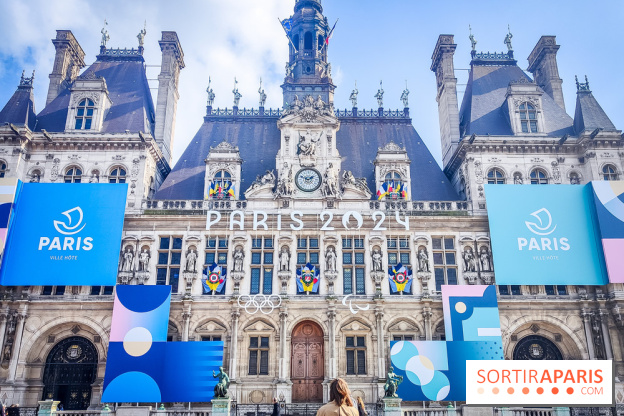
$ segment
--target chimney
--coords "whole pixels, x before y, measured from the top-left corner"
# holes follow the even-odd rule
[[[527,59],[529,63],[528,71],[532,73],[534,80],[547,94],[551,96],[560,107],[565,110],[565,106],[562,88],[562,80],[559,76],[556,54],[561,46],[556,44],[555,36],[542,36]]]
[[[453,56],[457,45],[454,42],[453,35],[440,35],[436,44],[432,57],[432,61],[431,70],[436,74],[438,107],[442,150],[443,165],[446,166],[452,157],[458,145],[460,136],[459,129],[459,115],[457,95],[457,80],[454,74]]]
[[[156,107],[155,134],[154,134],[156,142],[160,147],[166,160],[171,163],[171,150],[173,142],[177,104],[179,98],[178,87],[180,69],[184,68],[183,52],[176,32],[170,31],[162,31],[162,38],[159,42],[162,53],[161,71],[158,77],[159,83]]]
[[[56,50],[53,71],[49,76],[50,82],[46,102],[47,105],[56,98],[62,89],[75,80],[81,70],[85,65],[84,59],[85,53],[70,30],[57,30],[57,34],[56,38],[52,40]]]

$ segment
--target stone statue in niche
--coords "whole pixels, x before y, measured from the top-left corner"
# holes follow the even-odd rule
[[[429,263],[428,254],[426,248],[423,246],[421,246],[418,253],[418,271],[421,272],[428,272],[430,271],[429,267]]]
[[[144,247],[139,255],[139,271],[147,272],[148,270],[150,258],[150,254],[149,250],[145,247]]]
[[[463,256],[464,268],[463,272],[475,272],[476,270],[476,266],[475,257],[472,248],[468,246],[466,246],[463,251],[462,258]]]
[[[293,191],[293,183],[294,183],[292,166],[289,168],[287,162],[284,162],[284,167],[280,173],[280,178],[277,187],[275,197],[287,196],[292,195]]]
[[[287,245],[283,245],[281,249],[279,256],[279,270],[282,271],[289,271],[290,269],[290,251]]]
[[[93,171],[91,177],[89,179],[89,183],[98,183],[99,181],[98,175],[96,171]]]
[[[186,258],[186,272],[196,273],[196,268],[197,260],[198,256],[196,250],[190,249],[187,251]]]
[[[326,266],[326,270],[330,272],[335,272],[337,268],[336,262],[337,258],[337,255],[334,247],[333,246],[329,246],[326,251],[325,258]]]
[[[40,176],[39,171],[34,171],[31,175],[30,182],[33,183],[39,183],[40,181]]]
[[[124,272],[131,272],[133,263],[134,255],[132,248],[133,247],[127,246],[124,251],[123,253],[122,270]]]
[[[238,272],[242,272],[243,270],[243,261],[245,256],[243,250],[241,246],[238,246],[235,250],[233,254],[234,266],[233,271]]]
[[[481,270],[485,272],[489,272],[492,271],[491,258],[489,251],[489,250],[486,246],[482,246],[480,250],[480,252],[479,256],[480,260]]]
[[[383,256],[380,249],[379,248],[375,248],[372,253],[371,258],[372,256],[372,271],[383,271],[383,266],[382,264]]]
[[[521,174],[519,173],[515,173],[514,176],[514,184],[523,184],[523,180]]]

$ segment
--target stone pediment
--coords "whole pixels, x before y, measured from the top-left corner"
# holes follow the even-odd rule
[[[220,323],[214,320],[209,320],[196,328],[194,332],[201,333],[226,332],[226,328]]]
[[[246,332],[260,332],[275,331],[275,328],[271,325],[261,320],[257,320],[245,326],[243,330]]]
[[[329,104],[323,101],[319,95],[315,100],[311,95],[307,95],[301,101],[297,95],[294,100],[290,105],[288,109],[284,111],[284,116],[279,120],[278,125],[281,129],[281,125],[306,124],[314,123],[321,124],[339,124],[338,120],[334,112],[333,104]]]
[[[371,331],[371,327],[367,324],[360,320],[356,319],[353,320],[348,322],[341,327],[341,331]]]
[[[388,327],[388,331],[391,332],[419,332],[419,328],[413,323],[407,320],[399,320],[401,321],[396,322]]]

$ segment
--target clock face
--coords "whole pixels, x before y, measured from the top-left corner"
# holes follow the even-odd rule
[[[314,169],[307,168],[299,171],[296,176],[295,180],[297,185],[300,190],[307,192],[312,192],[319,188],[321,184],[321,180],[320,173]]]

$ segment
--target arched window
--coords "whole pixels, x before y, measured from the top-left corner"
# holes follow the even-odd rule
[[[82,171],[79,167],[74,166],[71,166],[66,170],[64,178],[64,182],[67,183],[81,183]]]
[[[294,51],[297,52],[300,47],[300,38],[298,34],[296,35],[295,35],[293,39],[293,43],[297,49],[297,50]]]
[[[570,184],[574,184],[578,185],[581,182],[579,174],[576,172],[571,172],[569,176],[570,182]]]
[[[562,354],[556,345],[551,341],[543,336],[535,335],[529,335],[518,342],[513,351],[513,360],[562,360],[563,358]]]
[[[313,36],[312,32],[306,32],[304,36],[304,49],[307,50],[312,50]]]
[[[603,179],[608,181],[609,180],[618,180],[618,177],[617,170],[614,165],[608,164],[604,166],[603,165],[602,171],[603,175]]]
[[[228,199],[230,197],[227,192],[232,183],[231,174],[225,170],[221,170],[216,173],[213,179],[212,186],[215,192],[212,196],[213,198]]]
[[[318,50],[321,50],[323,47],[325,41],[323,36],[321,35],[319,35],[318,38]]]
[[[123,167],[119,166],[115,166],[117,167],[113,167],[109,175],[109,183],[126,183],[126,171]]]
[[[5,161],[1,160],[0,161],[0,178],[1,178],[5,177],[7,168],[7,164]]]
[[[76,114],[75,129],[83,129],[87,130],[91,129],[95,106],[93,101],[89,99],[82,99],[78,105]]]
[[[530,178],[531,184],[548,184],[548,176],[546,172],[542,169],[536,168],[530,174]]]
[[[537,113],[534,106],[526,102],[520,105],[519,109],[521,124],[521,128],[523,133],[538,133],[537,122]]]
[[[384,184],[387,190],[393,189],[390,193],[390,197],[393,199],[405,199],[407,190],[403,188],[405,185],[400,174],[396,172],[391,172],[385,175]]]
[[[488,178],[488,184],[505,184],[505,176],[502,170],[501,170],[497,168],[494,168],[489,171],[487,176]]]

